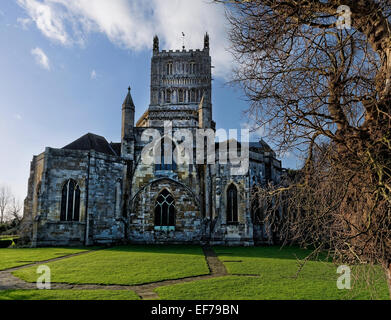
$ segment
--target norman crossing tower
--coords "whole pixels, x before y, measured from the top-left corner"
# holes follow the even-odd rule
[[[155,35],[153,47],[153,55],[151,61],[151,74],[150,105],[147,112],[140,120],[136,126],[162,127],[164,121],[172,121],[174,127],[200,127],[199,119],[200,109],[203,110],[202,113],[203,122],[202,126],[208,128],[212,127],[211,80],[211,58],[209,52],[209,35],[205,33],[203,49],[191,50],[159,50],[159,39]]]

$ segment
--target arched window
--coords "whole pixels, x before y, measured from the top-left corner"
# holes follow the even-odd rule
[[[171,230],[175,230],[175,202],[173,197],[165,188],[157,198],[155,205],[155,230],[165,230],[169,231]]]
[[[237,188],[232,184],[228,187],[227,192],[227,202],[226,206],[227,210],[227,223],[237,223],[238,221],[238,213],[237,192]]]
[[[197,73],[196,72],[196,63],[194,62],[190,62],[190,72],[188,73],[193,74]]]
[[[60,218],[61,221],[79,221],[80,211],[80,189],[78,185],[74,180],[70,179],[64,185],[62,189],[61,211]]]
[[[178,92],[178,101],[179,103],[183,103],[184,101],[184,91],[183,89],[179,89]]]
[[[174,171],[177,169],[177,165],[175,161],[174,154],[176,147],[175,143],[170,139],[166,138],[163,137],[160,141],[160,150],[155,150],[159,152],[160,152],[160,164],[156,162],[155,169],[156,170],[170,170]]]
[[[196,102],[196,91],[195,89],[191,89],[190,94],[190,102]]]
[[[173,64],[172,62],[168,62],[166,66],[166,71],[167,75],[172,75],[173,71]]]
[[[171,90],[167,89],[166,91],[165,98],[165,102],[167,103],[171,103]]]

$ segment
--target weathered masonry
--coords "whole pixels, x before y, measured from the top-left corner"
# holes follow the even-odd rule
[[[251,212],[251,191],[254,185],[264,185],[270,182],[279,183],[281,164],[270,147],[262,140],[250,143],[249,169],[244,175],[231,175],[231,164],[197,164],[195,160],[189,164],[166,163],[164,152],[160,164],[146,164],[139,160],[146,143],[140,138],[145,130],[153,128],[164,134],[164,122],[171,121],[173,132],[185,128],[195,133],[199,129],[216,131],[212,115],[211,59],[209,52],[209,35],[205,34],[203,50],[192,50],[160,51],[158,37],[154,37],[151,67],[151,82],[150,105],[141,118],[135,123],[135,106],[129,89],[122,107],[122,120],[121,143],[110,143],[103,137],[89,133],[61,149],[47,148],[42,154],[33,157],[24,212],[24,232],[34,246],[107,244],[124,242],[139,243],[180,243],[242,245],[252,245],[262,243],[271,243],[272,239],[267,231],[268,226],[262,223],[261,212]],[[223,143],[217,143],[215,148],[216,154]],[[162,151],[166,143],[162,141]]]

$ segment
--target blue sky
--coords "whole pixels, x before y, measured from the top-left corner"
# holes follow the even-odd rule
[[[1,0],[0,5],[0,78],[0,183],[10,186],[15,195],[21,200],[26,196],[30,162],[33,156],[43,152],[46,146],[60,148],[88,132],[102,135],[109,141],[119,141],[121,126],[121,106],[130,84],[136,108],[136,118],[142,115],[149,105],[149,76],[153,34],[158,34],[161,41],[161,49],[180,49],[182,45],[181,32],[186,33],[186,48],[202,48],[204,32],[208,31],[211,37],[211,54],[214,67],[213,98],[214,118],[218,128],[228,129],[245,127],[249,121],[243,113],[248,106],[241,90],[225,85],[231,75],[232,61],[228,49],[229,45],[226,35],[226,22],[223,8],[208,1],[194,0]],[[295,168],[300,162],[295,156],[289,156],[282,158],[284,167]]]

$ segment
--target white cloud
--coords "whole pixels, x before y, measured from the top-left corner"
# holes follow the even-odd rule
[[[42,2],[35,0],[17,0],[18,4],[25,9],[27,13],[36,24],[36,25],[41,31],[44,35],[59,42],[66,45],[69,41],[68,36],[65,30],[64,21],[65,16],[62,11],[57,9],[54,5],[56,1],[46,0]]]
[[[15,119],[20,120],[22,120],[22,116],[19,114],[14,114]]]
[[[112,1],[98,0],[17,0],[18,3],[35,23],[38,29],[48,38],[63,45],[84,44],[89,33],[97,32],[105,34],[110,41],[119,47],[134,50],[140,50],[151,49],[153,35],[158,34],[161,41],[161,47],[165,49],[180,49],[182,45],[181,32],[186,33],[186,47],[195,49],[203,47],[203,36],[207,30],[211,38],[211,52],[216,76],[224,77],[230,72],[232,65],[231,55],[226,51],[228,45],[226,28],[227,24],[223,7],[206,0],[118,0]]]
[[[185,42],[186,48],[191,48],[195,49],[203,47],[203,36],[207,31],[210,36],[210,41],[212,62],[215,67],[213,71],[216,76],[223,77],[227,76],[230,72],[232,67],[232,60],[231,56],[227,51],[229,44],[227,37],[227,22],[225,17],[224,8],[220,5],[212,4],[211,1],[199,0],[172,0],[168,1],[154,0],[156,11],[156,25],[159,27],[156,33],[163,36],[164,44],[170,49],[182,48],[182,41],[181,32],[186,33]]]
[[[94,80],[97,78],[97,74],[95,70],[92,70],[91,75],[90,73],[90,77],[93,81]]]
[[[31,54],[35,57],[36,63],[46,70],[50,70],[50,64],[49,59],[45,53],[42,49],[37,47],[37,48],[31,50]]]
[[[29,25],[33,22],[33,20],[29,18],[18,18],[17,21],[24,30],[27,30]]]

